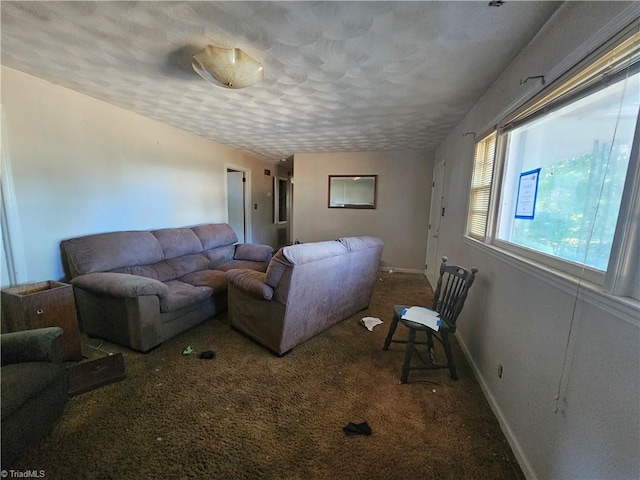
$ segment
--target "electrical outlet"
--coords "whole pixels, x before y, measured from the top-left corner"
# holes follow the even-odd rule
[[[499,364],[498,366],[497,373],[499,378],[502,378],[503,371],[503,367],[502,364]]]

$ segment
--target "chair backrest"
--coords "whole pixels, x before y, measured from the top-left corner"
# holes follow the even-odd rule
[[[433,309],[439,313],[441,318],[445,320],[449,325],[451,329],[455,329],[456,321],[464,305],[469,290],[475,280],[475,276],[478,271],[475,267],[468,270],[459,266],[447,265],[448,258],[443,256],[433,302]]]

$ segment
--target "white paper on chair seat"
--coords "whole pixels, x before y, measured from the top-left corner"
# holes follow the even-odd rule
[[[423,307],[413,306],[402,311],[402,319],[408,320],[428,327],[438,332],[441,322],[438,312]]]

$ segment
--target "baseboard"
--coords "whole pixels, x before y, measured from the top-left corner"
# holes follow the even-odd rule
[[[415,269],[401,268],[387,266],[385,267],[381,267],[380,266],[379,271],[390,273],[391,272],[401,273],[422,274],[424,275],[424,270]]]
[[[478,381],[483,392],[494,414],[498,420],[501,428],[526,478],[530,480],[539,480],[521,445],[506,419],[499,406],[487,385],[485,380],[470,354],[466,345],[460,336],[456,335],[459,344]]]

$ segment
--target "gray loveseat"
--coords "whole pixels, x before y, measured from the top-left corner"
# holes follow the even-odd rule
[[[229,284],[229,312],[231,325],[279,355],[283,355],[294,347],[342,320],[369,306],[383,248],[383,241],[374,237],[349,237],[337,240],[294,245],[282,248],[273,256],[265,273],[248,270],[230,270],[225,274]]]
[[[85,236],[63,241],[61,245],[63,256],[74,290],[80,324],[83,332],[144,352],[227,308],[227,284],[224,272],[231,269],[245,268],[264,272],[273,253],[272,246],[252,244],[237,244],[237,236],[229,224],[207,224],[186,228],[170,228],[151,231],[124,231]]]

